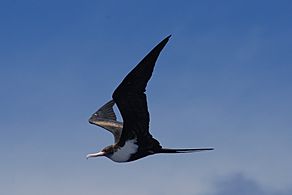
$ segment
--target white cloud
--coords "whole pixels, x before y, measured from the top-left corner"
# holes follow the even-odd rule
[[[261,186],[258,182],[242,174],[236,174],[226,178],[224,178],[219,181],[216,182],[213,192],[207,195],[291,195],[292,193],[292,189],[286,190],[277,190]]]

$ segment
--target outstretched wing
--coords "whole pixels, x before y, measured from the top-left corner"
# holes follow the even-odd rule
[[[126,76],[122,82],[113,93],[113,99],[116,103],[121,114],[123,119],[123,129],[121,137],[118,145],[122,147],[127,140],[137,138],[137,144],[139,145],[139,149],[148,148],[161,148],[159,142],[153,138],[149,131],[149,114],[147,106],[147,102],[145,93],[147,84],[152,75],[153,70],[158,57],[160,53],[168,41],[170,37],[170,35],[163,40],[145,56],[139,64]]]
[[[115,143],[117,143],[119,141],[122,131],[123,126],[122,122],[120,122],[116,120],[116,116],[114,112],[113,107],[115,103],[113,100],[111,100],[108,102],[100,108],[90,117],[89,122],[90,123],[101,127],[107,130],[113,134],[114,136]]]
[[[113,120],[116,121],[116,116],[114,112],[113,107],[115,103],[113,100],[111,100],[109,101],[96,111],[93,115],[94,115],[100,118]]]

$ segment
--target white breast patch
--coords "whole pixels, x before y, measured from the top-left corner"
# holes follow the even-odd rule
[[[115,152],[114,152],[112,156],[109,156],[110,159],[116,162],[126,162],[132,156],[130,155],[136,153],[138,149],[138,145],[136,143],[136,139],[132,139],[125,142],[125,145],[121,148],[120,148]]]

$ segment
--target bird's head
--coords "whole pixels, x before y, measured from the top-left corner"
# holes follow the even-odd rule
[[[87,159],[90,158],[102,156],[106,156],[107,157],[112,155],[114,151],[114,149],[113,145],[109,145],[111,146],[108,146],[101,150],[100,152],[89,154],[86,156]]]

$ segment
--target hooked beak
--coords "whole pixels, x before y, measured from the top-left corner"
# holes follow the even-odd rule
[[[101,156],[105,156],[105,152],[100,152],[96,153],[89,154],[85,157],[88,159],[89,158]]]

